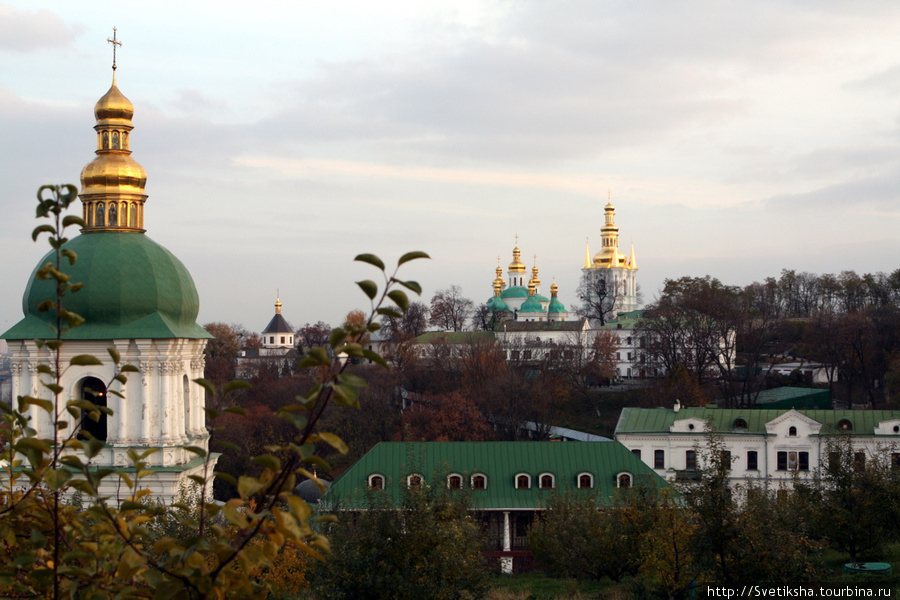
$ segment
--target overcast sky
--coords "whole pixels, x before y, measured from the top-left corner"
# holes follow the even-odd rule
[[[848,1],[441,1],[329,2],[0,0],[0,283],[0,326],[4,331],[21,317],[21,291],[46,246],[30,242],[36,188],[45,183],[75,182],[95,151],[93,105],[109,88],[112,26],[119,28],[118,86],[135,105],[132,156],[148,170],[147,234],[180,258],[193,274],[201,299],[200,323],[225,320],[260,331],[269,321],[279,289],[286,318],[296,326],[322,320],[336,325],[350,309],[367,306],[352,281],[373,275],[368,267],[351,263],[355,253],[374,252],[392,264],[405,250],[426,250],[434,259],[408,268],[403,275],[422,281],[426,302],[436,290],[457,283],[477,303],[489,298],[498,254],[508,266],[516,233],[528,267],[536,255],[545,294],[555,277],[564,304],[573,305],[587,238],[597,253],[608,192],[616,208],[623,252],[634,242],[645,301],[654,299],[665,278],[710,275],[739,286],[790,269],[814,272],[891,272],[900,266],[900,3]]]

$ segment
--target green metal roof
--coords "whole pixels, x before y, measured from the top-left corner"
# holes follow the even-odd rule
[[[567,312],[564,305],[557,298],[553,298],[550,303],[548,308],[548,312],[553,313],[563,313]]]
[[[523,303],[519,309],[519,312],[548,312],[543,307],[541,303],[533,296],[531,296]]]
[[[496,296],[492,296],[487,303],[488,309],[493,312],[511,312],[509,308],[506,304],[501,297]]]
[[[361,508],[369,476],[376,473],[386,478],[385,490],[396,503],[410,473],[422,474],[427,485],[446,485],[446,474],[457,473],[463,475],[465,492],[471,492],[472,508],[481,510],[520,509],[540,509],[555,490],[538,488],[538,475],[551,472],[555,477],[557,493],[568,489],[575,490],[578,475],[585,472],[594,476],[594,489],[577,492],[595,494],[599,506],[611,503],[615,495],[615,478],[619,473],[628,472],[636,479],[646,476],[660,487],[667,486],[664,480],[622,445],[616,442],[384,442],[377,445],[334,482],[324,501],[341,508]],[[531,489],[516,489],[514,479],[520,472],[532,475]],[[486,490],[471,490],[470,476],[477,473],[487,477]],[[436,472],[442,476],[440,481],[434,481]]]
[[[614,434],[659,433],[668,433],[675,420],[697,419],[711,423],[712,433],[758,434],[766,434],[766,424],[787,412],[790,409],[730,409],[708,408],[682,408],[677,414],[673,409],[663,408],[623,408]],[[874,430],[880,422],[900,419],[900,410],[797,410],[797,412],[822,424],[820,435],[832,435],[838,433],[844,433],[858,436],[863,435],[874,435]],[[852,425],[852,430],[842,432],[838,428],[838,422],[847,419]],[[747,429],[735,429],[734,424],[739,419],[743,419],[747,425]],[[695,435],[705,435],[705,432],[697,431]]]
[[[64,307],[84,317],[85,324],[68,332],[64,339],[80,340],[146,338],[212,338],[196,321],[199,310],[199,300],[195,285],[187,269],[173,254],[142,233],[105,231],[80,234],[64,246],[77,254],[77,263],[71,266],[64,264],[62,270],[71,277],[72,282],[85,284],[83,289],[64,298]],[[40,302],[55,297],[55,286],[51,280],[36,280],[35,273],[54,257],[49,252],[40,261],[32,274],[23,296],[23,311],[26,317],[3,334],[3,339],[29,339],[54,337],[50,325],[51,313],[37,311]]]
[[[830,391],[823,389],[785,386],[760,392],[757,396],[755,406],[759,408],[787,409],[791,408],[804,409],[827,409],[831,407]]]
[[[528,291],[526,287],[520,286],[514,286],[506,289],[501,292],[501,298],[514,298],[527,297],[528,295]]]

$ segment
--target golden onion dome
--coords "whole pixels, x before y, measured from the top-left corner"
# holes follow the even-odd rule
[[[532,277],[530,283],[534,284],[536,288],[540,286],[541,282],[538,275],[539,271],[537,266],[535,265],[532,270]]]
[[[131,157],[130,140],[134,110],[132,103],[118,90],[114,66],[112,85],[95,105],[97,141],[95,156],[83,169],[81,175],[81,198],[83,206],[84,231],[132,231],[143,232],[144,203],[147,197],[145,190],[147,174],[143,167]]]
[[[495,291],[495,295],[499,295],[501,289],[505,286],[505,282],[502,276],[502,268],[499,264],[496,268],[496,276],[492,283],[492,287],[493,287]]]
[[[551,296],[552,298],[556,298],[558,294],[558,285],[554,282],[551,286],[550,288],[551,292]]]
[[[520,260],[521,256],[521,252],[517,245],[516,245],[513,251],[513,260],[509,266],[509,272],[518,273],[526,273],[526,265]]]
[[[130,100],[121,93],[116,84],[115,74],[114,73],[113,82],[110,88],[98,101],[95,106],[94,113],[98,122],[108,120],[123,120],[130,121],[134,113],[134,107]]]

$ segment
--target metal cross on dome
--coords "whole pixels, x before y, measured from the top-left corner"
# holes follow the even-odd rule
[[[108,38],[107,42],[113,44],[113,62],[112,67],[114,71],[117,68],[116,61],[116,55],[117,47],[123,44],[117,40],[117,28],[113,27],[114,34],[112,38]]]

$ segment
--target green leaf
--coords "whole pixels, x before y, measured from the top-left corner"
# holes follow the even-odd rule
[[[398,261],[398,267],[404,264],[407,262],[418,259],[430,259],[430,257],[427,253],[420,251],[407,252],[407,253],[400,257]]]
[[[334,351],[339,354],[343,353],[349,356],[358,357],[362,357],[362,352],[363,348],[361,344],[355,343],[351,343],[343,346]]]
[[[359,408],[358,395],[358,388],[354,386],[343,384],[337,384],[333,386],[335,401],[339,404],[353,408]]]
[[[118,350],[114,347],[108,347],[107,350],[114,363],[117,365],[120,361],[120,354]]]
[[[75,215],[67,215],[63,218],[62,223],[63,227],[68,227],[73,225],[77,225],[85,228],[86,224],[82,218]]]
[[[43,409],[48,413],[52,413],[53,409],[53,405],[52,401],[48,400],[35,398],[25,396],[27,397],[21,397],[20,406],[22,406],[22,410],[29,405],[33,405]]]
[[[342,454],[346,454],[348,452],[348,448],[341,438],[332,433],[326,432],[319,432],[318,436],[336,450]]]
[[[45,224],[39,226],[34,229],[32,233],[32,238],[35,242],[41,233],[45,233],[55,234],[55,229],[50,225]]]
[[[370,280],[364,280],[360,281],[355,282],[362,290],[370,300],[374,300],[378,292],[378,288],[376,283]]]
[[[233,406],[224,408],[224,412],[236,414],[244,417],[248,416],[246,410],[242,407],[236,406]]]
[[[399,319],[403,318],[403,314],[394,309],[382,307],[377,309],[376,312],[377,314],[394,318]]]
[[[63,249],[60,254],[66,258],[67,258],[68,262],[70,266],[75,264],[77,260],[77,254],[73,251],[69,249]]]
[[[384,271],[385,270],[385,266],[381,259],[375,255],[366,253],[358,255],[354,258],[354,261],[364,262],[372,265]]]
[[[390,368],[389,364],[386,361],[380,354],[372,350],[364,349],[363,352],[363,357],[389,370]]]
[[[404,287],[412,291],[418,295],[421,295],[422,291],[421,285],[415,281],[401,281],[396,279],[392,280]]]
[[[120,372],[125,373],[131,372],[132,373],[140,373],[139,369],[135,366],[130,364],[121,365]]]
[[[408,310],[409,304],[409,300],[407,296],[403,291],[399,290],[390,290],[387,295],[404,313]]]
[[[88,355],[79,355],[75,356],[70,359],[70,365],[75,366],[101,366],[104,364],[99,359],[92,355]]]
[[[340,327],[336,327],[331,331],[329,339],[329,343],[332,348],[335,348],[339,346],[347,339],[348,333],[344,329]]]
[[[228,393],[240,389],[247,389],[253,387],[249,382],[242,380],[234,380],[227,383],[223,388],[223,393]]]
[[[197,455],[201,458],[206,457],[207,453],[205,449],[195,446],[184,446],[184,449],[187,451]]]
[[[253,462],[273,472],[278,472],[281,468],[281,464],[278,458],[271,454],[265,454],[256,456],[251,459]]]
[[[203,387],[210,396],[215,396],[215,389],[212,383],[206,379],[203,378],[193,379],[193,382]]]

